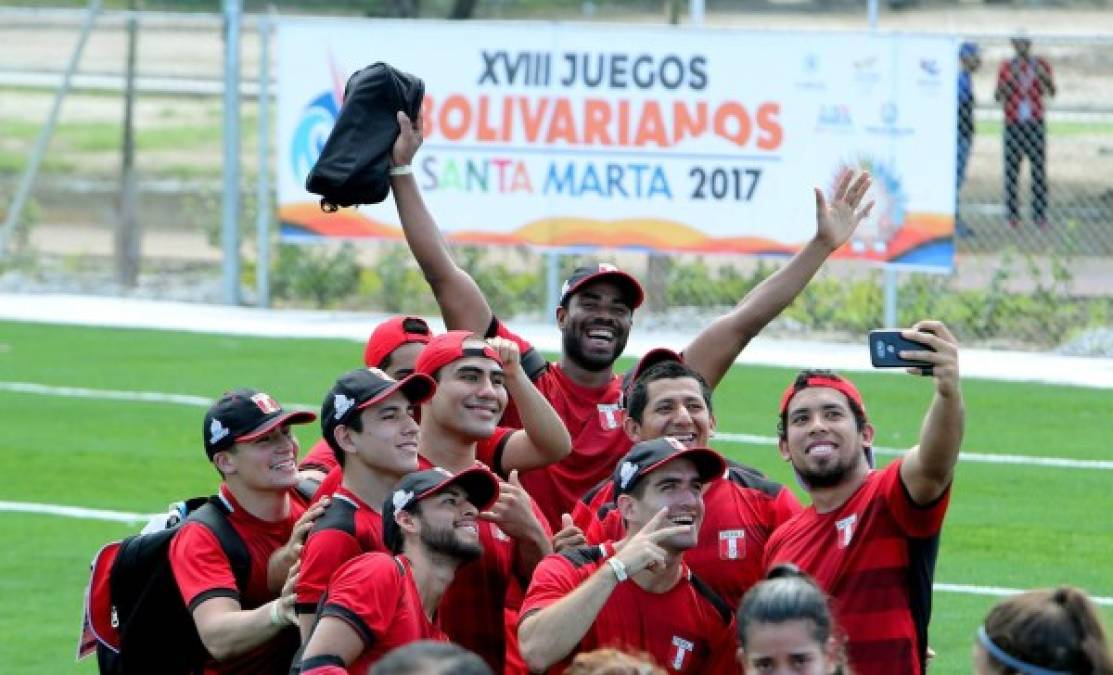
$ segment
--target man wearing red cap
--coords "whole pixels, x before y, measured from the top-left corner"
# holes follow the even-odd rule
[[[415,407],[430,397],[435,389],[433,379],[416,373],[397,381],[375,368],[360,368],[342,375],[326,395],[321,410],[322,432],[341,468],[342,482],[335,491],[329,504],[310,532],[301,555],[301,566],[295,585],[296,601],[295,608],[303,640],[307,637],[316,615],[318,602],[334,572],[346,561],[362,553],[386,550],[382,535],[382,519],[378,509],[388,495],[392,486],[405,475],[418,469],[418,426],[413,416]]]
[[[551,551],[550,534],[544,519],[518,481],[516,469],[538,466],[541,460],[529,437],[561,438],[567,453],[569,437],[559,418],[520,369],[515,343],[497,338],[486,341],[466,331],[450,331],[433,339],[421,352],[415,365],[416,373],[433,377],[438,383],[436,394],[422,405],[419,448],[421,467],[439,466],[456,473],[475,465],[477,460],[509,478],[502,484],[498,503],[480,515],[480,535],[484,550],[482,558],[462,568],[445,596],[440,612],[440,624],[453,640],[480,654],[497,673],[507,672],[504,608],[517,609],[514,593],[516,583],[524,589],[537,562]],[[527,428],[518,430],[497,426],[507,403],[507,389],[513,386]]]
[[[364,363],[367,367],[379,369],[395,380],[402,380],[413,372],[414,363],[423,346],[431,339],[432,333],[427,324],[422,318],[413,316],[394,316],[378,324],[369,336],[364,352]],[[323,438],[314,444],[299,465],[299,478],[321,482],[332,471],[338,468],[333,448]],[[327,492],[331,493],[335,486],[331,484]],[[339,477],[334,477],[333,481],[338,481]]]
[[[729,607],[687,568],[682,557],[695,546],[705,511],[702,495],[704,486],[720,479],[727,467],[720,455],[706,448],[689,448],[669,436],[636,444],[621,460],[613,472],[615,500],[630,533],[618,543],[580,548],[547,557],[536,570],[521,611],[519,630],[521,651],[532,671],[558,673],[579,652],[608,647],[647,653],[672,673],[736,673],[734,616]]]
[[[564,339],[560,362],[548,364],[531,346],[498,321],[477,283],[453,261],[432,216],[427,212],[412,172],[392,171],[391,186],[406,239],[435,295],[447,327],[512,339],[519,343],[526,372],[558,412],[573,438],[573,452],[564,461],[522,476],[522,482],[541,507],[553,529],[560,529],[562,514],[570,511],[578,498],[604,477],[631,445],[622,430],[621,383],[612,366],[624,350],[632,323],[633,313],[643,301],[643,290],[634,278],[609,264],[579,267],[565,283],[555,317]],[[871,183],[866,173],[855,178],[847,171],[840,177],[830,209],[820,189],[815,191],[817,218],[816,234],[791,261],[748,294],[734,310],[707,325],[684,350],[684,360],[714,388],[748,342],[793,300],[832,252],[846,242],[873,204],[858,209]],[[421,143],[421,120],[414,124],[401,111],[398,115],[401,132],[391,155],[395,167],[408,167]],[[514,414],[509,414],[506,422],[514,423]]]
[[[706,512],[696,546],[685,553],[685,561],[697,576],[704,581],[735,611],[746,590],[764,577],[763,557],[765,544],[774,530],[803,509],[794,494],[782,485],[768,479],[758,470],[729,461],[723,479],[712,482],[704,493]],[[715,427],[710,389],[701,376],[683,363],[677,353],[658,348],[646,354],[630,372],[625,394],[627,416],[623,425],[633,443],[668,436],[674,438],[687,447],[707,447]],[[613,480],[600,483],[577,503],[571,519],[583,534],[582,541],[593,544],[622,539],[626,533],[625,525],[614,499]],[[576,529],[564,528],[555,544],[564,547],[566,541],[573,542]]]
[[[323,504],[308,510],[298,497],[296,462],[298,445],[289,425],[315,421],[316,414],[306,411],[286,411],[266,392],[240,388],[225,394],[211,406],[204,417],[203,434],[206,454],[223,479],[218,494],[220,507],[246,547],[251,563],[246,588],[239,588],[228,558],[213,532],[201,524],[187,521],[170,544],[168,556],[174,578],[194,620],[202,643],[213,659],[205,665],[205,673],[273,673],[287,670],[299,642],[293,624],[293,587],[285,578],[315,517],[319,516]]]
[[[830,595],[837,622],[847,634],[849,657],[853,671],[861,675],[900,673],[919,675],[924,672],[933,575],[939,536],[950,497],[950,488],[964,430],[964,405],[959,383],[957,343],[950,331],[940,322],[922,320],[902,336],[926,346],[922,350],[902,351],[901,358],[931,363],[930,368],[911,368],[910,372],[933,376],[935,394],[923,422],[918,445],[885,468],[873,471],[871,445],[875,434],[859,391],[850,381],[827,371],[803,371],[785,391],[780,405],[779,444],[782,457],[791,464],[814,503],[775,532],[766,547],[766,568],[789,561],[807,573]]]
[[[378,552],[366,553],[351,560],[336,572],[324,597],[321,617],[308,640],[300,666],[301,674],[333,672],[336,667],[347,667],[350,674],[366,675],[370,666],[394,648],[423,639],[448,640],[434,620],[444,595],[461,565],[476,559],[483,551],[478,530],[477,515],[496,501],[499,490],[497,479],[484,468],[475,466],[456,474],[437,468],[408,474],[393,488],[382,509],[384,541],[393,555]]]

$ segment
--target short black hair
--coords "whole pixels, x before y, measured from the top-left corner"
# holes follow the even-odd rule
[[[492,670],[478,655],[454,643],[422,640],[393,649],[374,665],[370,671],[370,675],[492,675]]]
[[[325,440],[329,446],[333,453],[339,466],[343,468],[345,464],[346,453],[339,445],[335,438],[335,428],[332,432],[326,435]],[[363,429],[362,411],[358,411],[347,422],[340,426],[345,426],[356,433],[361,433]]]
[[[839,375],[828,369],[805,369],[798,373],[792,385],[793,396],[802,389],[808,388],[808,380],[813,377],[821,377],[842,379]],[[852,399],[846,397],[851,411],[855,418],[857,430],[861,431],[867,422],[865,411]],[[787,435],[787,409],[779,412],[777,427],[778,436],[780,440],[785,440]]]
[[[666,379],[679,379],[688,378],[695,379],[700,385],[701,394],[709,412],[713,412],[711,389],[704,377],[700,373],[688,366],[680,362],[670,360],[655,364],[643,373],[634,383],[629,392],[626,402],[626,414],[637,423],[641,424],[645,408],[648,403],[648,385],[655,381]]]

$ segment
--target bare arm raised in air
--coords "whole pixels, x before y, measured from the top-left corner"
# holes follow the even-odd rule
[[[750,291],[731,311],[715,320],[696,336],[684,350],[684,361],[703,376],[712,388],[716,386],[744,348],[759,332],[796,298],[830,255],[847,241],[872,208],[873,201],[859,208],[871,184],[870,177],[865,171],[856,176],[848,168],[839,176],[830,205],[819,188],[815,189],[816,213],[816,234],[787,264]]]
[[[447,328],[451,330],[467,330],[483,335],[489,327],[493,314],[487,300],[473,278],[456,264],[450,253],[446,242],[435,221],[425,206],[414,174],[391,176],[391,187],[407,243],[434,294]],[[392,151],[392,165],[397,166],[410,165],[422,141],[420,117],[414,124],[401,110],[397,115],[401,131]]]

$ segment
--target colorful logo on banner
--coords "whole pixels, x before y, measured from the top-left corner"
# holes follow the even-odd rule
[[[327,139],[336,122],[343,99],[343,78],[330,53],[329,58],[329,66],[333,87],[321,93],[310,101],[302,110],[291,140],[290,152],[293,174],[298,181],[303,183],[319,157]]]

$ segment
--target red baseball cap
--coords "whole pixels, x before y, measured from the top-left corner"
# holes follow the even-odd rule
[[[832,374],[833,375],[813,375],[807,378],[804,383],[798,385],[796,381],[791,382],[782,394],[779,410],[781,415],[785,415],[789,403],[795,394],[804,389],[815,387],[824,387],[833,389],[842,393],[861,409],[863,416],[868,417],[863,399],[859,391],[852,381],[841,376]]]
[[[364,362],[366,366],[371,367],[381,368],[384,360],[396,349],[405,344],[413,342],[427,344],[432,337],[432,332],[424,319],[414,316],[395,316],[378,324],[369,336],[364,353]]]
[[[431,339],[419,355],[415,365],[415,373],[421,373],[433,377],[443,367],[457,360],[468,357],[479,357],[488,358],[502,365],[499,354],[479,336],[469,331],[456,330],[447,332]],[[483,342],[483,347],[465,347],[464,343],[469,340],[475,340]]]

